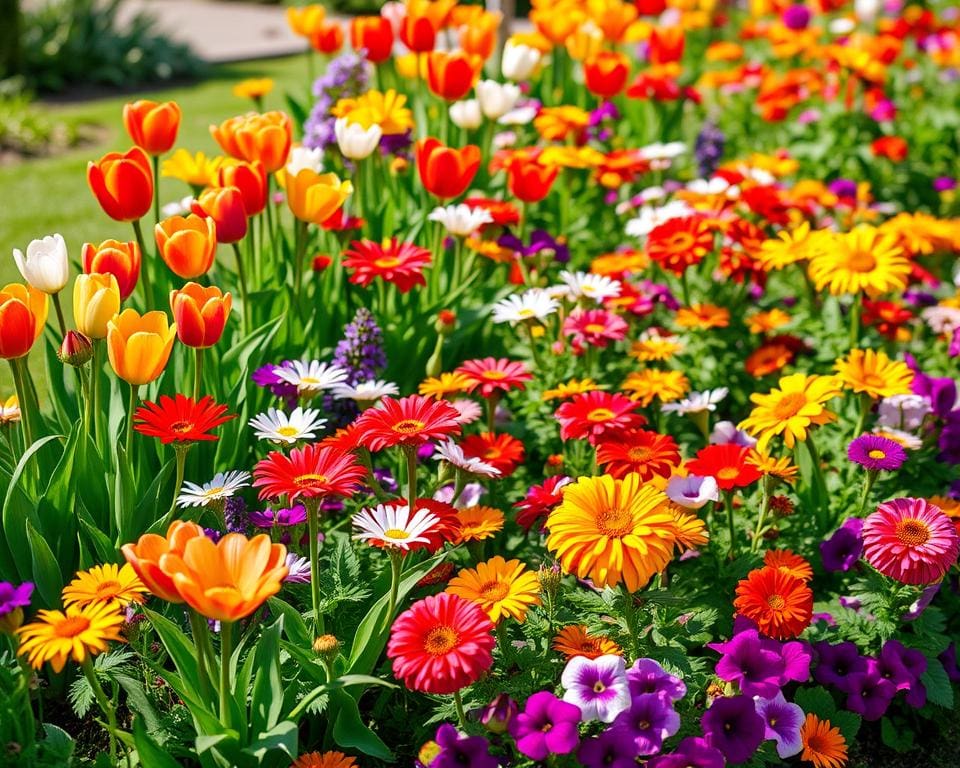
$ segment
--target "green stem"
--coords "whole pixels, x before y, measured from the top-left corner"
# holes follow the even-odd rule
[[[21,413],[21,423],[24,439],[24,453],[32,446],[34,439],[32,414],[21,367],[22,358],[13,358],[8,360],[12,373]]]
[[[501,620],[496,625],[495,630],[498,643],[505,663],[509,662],[512,655],[512,648],[511,648],[505,621]]]
[[[94,439],[98,449],[102,452],[101,427],[102,419],[100,409],[100,385],[103,363],[102,359],[104,343],[102,339],[93,339],[93,354],[90,373],[91,379],[91,406],[93,431]]]
[[[466,719],[461,694],[459,690],[456,690],[453,695],[458,719],[461,729],[466,729]]]
[[[199,401],[201,389],[203,368],[203,358],[204,348],[197,347],[195,351],[195,359],[196,363],[195,368],[193,395],[195,402]],[[244,311],[246,314],[246,306]]]
[[[160,199],[159,180],[160,176],[159,171],[159,155],[153,155],[152,158],[154,185],[154,214],[155,224],[159,224],[160,220]]]
[[[487,430],[492,436],[495,432],[495,421],[496,409],[499,399],[499,392],[493,392],[485,401],[487,413]]]
[[[176,466],[176,473],[175,484],[171,504],[169,510],[161,523],[160,528],[165,529],[174,516],[176,509],[176,503],[184,479],[185,459],[188,451],[190,447],[190,443],[174,443]],[[165,530],[161,530],[162,536]]]
[[[391,583],[388,605],[388,610],[385,619],[384,631],[390,627],[396,608],[403,562],[403,558],[402,551],[390,551]]]
[[[133,425],[139,386],[131,384],[130,390],[128,416],[126,428],[125,447],[125,454],[129,462],[132,445]]]
[[[323,619],[319,610],[320,600],[319,565],[319,546],[318,542],[319,526],[319,507],[322,500],[318,497],[303,500],[307,510],[308,528],[309,542],[308,540],[311,574],[311,596],[314,619],[315,633],[318,636],[324,633]]]
[[[872,400],[869,394],[865,393],[860,393],[859,406],[859,414],[854,433],[855,438],[864,432],[866,423],[872,404]]]
[[[681,274],[680,278],[683,301],[685,307],[690,307],[690,299],[687,272],[685,269]]]
[[[250,333],[250,318],[252,308],[248,300],[247,283],[242,253],[237,242],[232,244],[235,256],[240,294],[243,307],[242,318],[242,323],[243,335],[246,336]]]
[[[117,760],[117,741],[116,734],[118,730],[115,710],[97,678],[93,665],[92,658],[89,654],[85,654],[81,666],[84,674],[94,694],[96,700],[101,710],[107,718],[111,764],[115,765]]]
[[[295,253],[294,276],[294,293],[295,307],[299,308],[300,304],[302,285],[303,262],[306,249],[306,244],[307,224],[298,220],[295,227]]]
[[[149,310],[153,305],[153,299],[149,276],[149,267],[151,262],[148,258],[144,237],[141,226],[140,220],[133,220],[132,224],[141,253],[141,261],[140,280],[143,286],[144,304],[146,310]]]
[[[870,492],[878,475],[877,470],[868,470],[865,475],[858,504],[857,517],[862,517],[868,501]]]
[[[411,446],[404,446],[407,470],[408,494],[407,498],[408,502],[409,513],[412,517],[416,504],[417,497],[416,492],[416,481],[417,455],[416,448]]]
[[[221,621],[220,629],[221,651],[219,706],[220,719],[225,728],[231,729],[231,716],[230,701],[232,690],[230,678],[230,671],[233,641],[233,622]]]
[[[624,619],[627,627],[629,644],[635,656],[638,656],[638,633],[636,627],[636,610],[632,593],[627,588],[624,584],[621,584],[624,608]]]
[[[827,494],[826,486],[822,471],[822,464],[819,453],[814,442],[812,431],[808,431],[807,438],[804,443],[806,445],[813,467],[813,481],[816,488],[818,500],[815,510],[815,515],[818,521],[821,534],[826,532],[828,522],[826,518],[827,514],[826,506]]]
[[[535,368],[538,372],[543,370],[536,340],[533,333],[533,322],[526,322],[525,324],[529,340],[531,353]]]
[[[23,715],[27,724],[26,743],[21,746],[29,747],[36,741],[36,723],[32,707],[30,690],[34,672],[24,657],[17,655],[16,657],[20,668],[21,678],[19,686],[23,701],[22,706]],[[17,642],[11,638],[12,642]]]
[[[51,295],[53,305],[55,308],[61,335],[61,339],[65,337],[67,332],[65,320],[58,292]]]
[[[768,486],[769,476],[764,476],[761,481],[761,504],[756,527],[751,545],[751,552],[758,552],[764,525],[769,510],[770,496],[770,489]]]
[[[189,620],[197,654],[198,668],[198,673],[200,680],[200,692],[205,703],[211,701],[213,692],[208,665],[209,660],[207,655],[206,646],[209,641],[209,628],[205,618],[192,609],[188,609]]]
[[[730,559],[734,559],[737,555],[736,532],[734,518],[733,491],[724,491],[723,494],[726,511],[727,522],[730,539]]]
[[[859,340],[860,326],[860,317],[862,305],[862,294],[858,292],[854,297],[850,310],[850,345],[851,349],[856,348]]]

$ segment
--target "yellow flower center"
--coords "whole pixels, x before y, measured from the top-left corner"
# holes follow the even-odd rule
[[[433,628],[428,632],[424,640],[424,648],[427,653],[436,656],[444,655],[448,653],[456,647],[459,641],[459,634],[450,626],[442,625]]]
[[[406,419],[398,422],[392,426],[392,431],[404,434],[414,434],[420,431],[425,427],[425,423],[421,421],[413,419]]]
[[[523,308],[517,311],[517,316],[521,318],[528,318],[532,317],[536,314],[532,309],[528,308]]]
[[[305,376],[300,378],[301,385],[317,384],[319,383],[319,379],[312,377]]]
[[[401,529],[388,529],[383,532],[384,537],[388,539],[403,540],[408,539],[410,535],[408,532]]]
[[[401,264],[401,260],[396,257],[382,257],[374,260],[374,265],[378,268],[384,269],[395,268]]]
[[[785,394],[773,408],[773,414],[777,419],[784,420],[788,419],[796,415],[807,403],[807,399],[804,393],[798,392]]]
[[[624,536],[632,530],[633,526],[633,517],[628,511],[618,508],[613,508],[604,511],[599,514],[597,518],[597,527],[602,535],[613,538],[618,538]]]
[[[494,602],[498,602],[504,599],[509,593],[509,585],[501,581],[496,580],[485,583],[480,587],[479,592],[482,598]]]
[[[606,421],[614,417],[615,415],[613,411],[607,408],[598,408],[591,411],[587,415],[587,419],[592,422],[601,422]]]
[[[596,323],[586,324],[585,329],[588,333],[599,334],[605,332],[605,326],[602,324]]]
[[[930,532],[928,526],[920,520],[907,518],[899,522],[896,527],[896,535],[899,541],[906,546],[917,547],[926,543],[930,537]]]
[[[206,497],[213,497],[223,492],[226,489],[222,486],[218,486],[216,487],[212,487],[203,491],[202,495]]]
[[[666,248],[671,251],[678,252],[689,250],[694,245],[695,241],[691,233],[687,232],[677,232],[672,235],[666,243]]]
[[[884,451],[878,449],[874,449],[868,452],[869,458],[874,459],[883,459],[887,457]]]
[[[718,479],[727,480],[731,480],[737,477],[739,470],[735,467],[724,467],[718,471],[717,476]]]
[[[290,437],[298,434],[298,431],[295,427],[288,425],[277,428],[276,433],[281,436]]]
[[[873,255],[866,251],[854,251],[849,254],[846,265],[849,270],[864,273],[869,272],[875,269],[877,262]]]
[[[497,381],[507,378],[507,374],[505,372],[498,370],[490,370],[482,372],[482,376],[484,379]]]
[[[646,446],[635,446],[628,449],[627,454],[630,459],[635,462],[643,462],[648,460],[651,454],[650,448]]]
[[[67,618],[56,625],[54,629],[54,633],[57,637],[64,638],[73,638],[79,635],[85,631],[90,627],[90,620],[83,616],[73,616]]]
[[[293,481],[297,486],[304,487],[315,487],[328,481],[325,475],[313,473],[306,473],[308,474],[299,475],[294,478]]]
[[[786,603],[784,597],[778,594],[772,594],[767,599],[768,606],[775,611],[779,611],[785,609]]]
[[[875,388],[879,388],[884,387],[886,382],[885,378],[874,372],[864,372],[861,379],[862,383],[868,387]]]
[[[593,691],[598,694],[604,692],[606,689],[606,687],[602,681],[598,680],[593,687]]]
[[[180,421],[170,424],[170,430],[179,434],[186,434],[194,429],[194,423],[191,421]]]

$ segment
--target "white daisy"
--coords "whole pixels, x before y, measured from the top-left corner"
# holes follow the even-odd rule
[[[476,458],[467,457],[461,447],[457,445],[451,439],[438,445],[435,450],[435,455],[457,468],[474,475],[489,477],[495,477],[501,474],[500,470],[488,463]]]
[[[619,296],[621,292],[621,282],[605,276],[581,272],[574,273],[565,270],[560,273],[560,277],[566,288],[569,296],[574,299],[585,298],[591,299],[601,305],[605,300]]]
[[[240,489],[249,485],[250,473],[243,471],[230,471],[225,473],[218,473],[209,481],[200,485],[189,482],[183,482],[183,488],[176,501],[178,507],[196,507],[205,506],[214,501],[226,500],[231,497]]]
[[[635,237],[645,237],[656,227],[672,219],[686,216],[691,214],[693,210],[687,203],[681,200],[675,200],[658,207],[645,205],[640,208],[637,216],[626,222],[625,231],[628,236]]]
[[[642,158],[648,160],[668,160],[677,158],[687,152],[687,145],[683,142],[677,142],[661,143],[657,142],[646,146],[639,149],[639,153]]]
[[[716,410],[716,405],[727,396],[729,390],[725,387],[720,387],[715,389],[702,392],[693,392],[687,397],[679,401],[665,404],[660,407],[663,412],[673,412],[683,415]]]
[[[250,419],[249,424],[255,431],[257,438],[269,440],[278,443],[292,444],[300,440],[310,439],[316,437],[316,431],[322,428],[326,424],[326,420],[319,417],[319,411],[315,409],[304,409],[298,406],[289,416],[280,410],[273,408]]]
[[[437,207],[429,214],[428,219],[442,224],[449,234],[461,237],[465,237],[472,234],[483,225],[494,222],[490,212],[482,208],[473,207],[463,204]]]
[[[522,293],[509,296],[496,303],[493,308],[492,317],[494,323],[514,323],[533,319],[541,320],[557,311],[560,304],[545,291],[537,288],[533,288]]]
[[[288,383],[297,386],[299,395],[314,396],[324,390],[329,390],[340,384],[344,383],[347,377],[347,371],[337,366],[317,361],[292,361],[289,367],[275,367],[273,372],[277,376]]]
[[[333,394],[337,397],[343,399],[350,399],[360,403],[372,403],[386,396],[394,396],[399,394],[398,386],[394,383],[381,380],[371,380],[353,385],[340,384],[333,388]]]
[[[688,183],[686,187],[688,191],[701,195],[723,195],[730,199],[735,199],[739,197],[739,187],[731,184],[723,177],[717,176],[710,179],[696,179]]]
[[[438,521],[437,516],[425,509],[418,510],[411,517],[408,505],[380,505],[373,508],[365,508],[352,517],[353,526],[359,531],[353,538],[371,542],[382,542],[386,545],[409,551],[410,545],[417,543],[428,543],[429,539],[424,534],[430,531]]]

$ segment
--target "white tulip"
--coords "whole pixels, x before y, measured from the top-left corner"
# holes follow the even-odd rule
[[[537,49],[522,44],[518,44],[508,41],[505,46],[502,61],[502,71],[504,76],[515,81],[528,79],[540,63],[541,55]]]
[[[297,146],[292,149],[284,171],[291,176],[296,176],[299,171],[306,169],[312,170],[319,174],[323,172],[323,151],[320,147],[312,149],[304,146]]]
[[[493,219],[489,211],[481,208],[472,208],[465,204],[436,207],[428,216],[429,221],[439,221],[451,235],[463,237],[471,234],[484,224],[492,223]]]
[[[449,108],[449,114],[453,123],[459,127],[465,129],[474,129],[479,127],[482,122],[482,115],[479,103],[477,99],[471,99],[453,103]]]
[[[346,157],[353,160],[360,160],[370,156],[379,144],[382,134],[382,130],[379,125],[372,125],[366,129],[358,123],[348,122],[346,118],[338,118],[335,123],[335,134],[341,153]]]
[[[881,10],[883,4],[878,0],[855,0],[854,5],[854,13],[858,20],[869,23],[875,21]]]
[[[520,97],[521,93],[520,88],[512,83],[503,84],[493,80],[484,80],[477,83],[475,88],[480,108],[484,116],[492,120],[496,120],[513,109]]]
[[[12,251],[17,266],[24,279],[34,288],[48,294],[55,294],[62,290],[68,281],[69,267],[67,249],[63,238],[60,233],[33,240],[27,245],[26,256],[18,248]]]

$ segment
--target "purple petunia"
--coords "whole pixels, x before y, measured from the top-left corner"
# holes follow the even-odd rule
[[[820,543],[820,551],[825,570],[829,572],[848,571],[856,564],[861,555],[863,547],[862,531],[863,525],[863,520],[859,518],[849,518],[843,524],[831,537]]]
[[[861,715],[865,721],[874,721],[880,719],[886,712],[896,692],[896,687],[891,681],[881,676],[879,666],[875,660],[867,658],[866,663],[866,671],[854,673],[848,676],[846,683],[846,691],[848,695],[846,702],[846,708],[855,713]]]
[[[756,751],[764,739],[765,721],[757,712],[752,698],[744,695],[717,698],[701,718],[701,725],[708,743],[722,753],[728,763],[735,764],[746,762]]]
[[[900,468],[907,460],[907,455],[902,446],[897,442],[888,438],[872,434],[863,434],[851,441],[848,446],[847,453],[849,460],[866,468],[871,471],[894,471]]]
[[[624,738],[616,731],[612,729],[607,729],[595,737],[584,740],[577,753],[577,758],[580,763],[588,768],[636,768],[636,750],[633,744]]]
[[[636,660],[632,667],[626,672],[630,693],[632,697],[647,693],[658,693],[663,692],[672,701],[678,701],[686,695],[686,687],[682,680],[666,672],[660,664],[651,659],[642,658]]]
[[[926,702],[926,689],[920,678],[927,669],[927,660],[923,653],[915,649],[907,648],[899,640],[891,639],[885,643],[876,661],[880,676],[890,681],[895,687],[896,691],[906,691],[905,701],[913,708],[922,708]]]
[[[671,701],[664,692],[641,694],[633,697],[627,710],[619,714],[611,727],[611,731],[616,731],[623,739],[633,741],[635,753],[644,756],[656,754],[660,751],[664,739],[675,734],[680,728],[680,717],[673,709]]]
[[[441,724],[436,733],[435,740],[440,749],[438,753],[430,763],[430,768],[496,768],[499,764],[498,760],[490,754],[487,740],[481,736],[468,736],[459,732],[455,727],[449,724]]]
[[[19,608],[23,608],[29,606],[31,598],[34,588],[34,584],[30,582],[25,582],[17,586],[5,581],[0,581],[0,617],[6,616]]]
[[[581,656],[576,656],[568,661],[561,676],[561,684],[565,689],[563,700],[576,706],[580,709],[583,722],[598,720],[604,723],[610,723],[622,712],[630,706],[630,697],[623,658],[618,655],[605,655],[592,659]]]
[[[296,385],[280,378],[275,372],[275,368],[292,368],[294,364],[290,361],[282,361],[279,366],[272,364],[264,365],[257,369],[251,374],[251,378],[254,383],[262,388],[268,389],[275,397],[285,400],[289,407],[295,406],[298,399],[298,389]]]
[[[818,657],[818,663],[814,670],[814,680],[823,685],[831,685],[844,692],[848,692],[849,679],[851,675],[865,672],[867,668],[866,659],[860,655],[858,648],[854,643],[847,641],[832,645],[824,640],[813,645]]]
[[[723,768],[725,761],[723,754],[716,748],[710,745],[706,739],[698,737],[687,737],[680,742],[677,748],[672,754],[657,756],[647,762],[645,768]]]
[[[771,698],[780,691],[779,680],[783,665],[780,655],[771,649],[763,647],[759,634],[755,629],[737,633],[726,643],[709,643],[708,647],[723,655],[715,667],[716,675],[727,682],[736,682],[743,693],[749,696],[759,696]]]
[[[541,761],[551,754],[568,754],[578,747],[579,733],[578,726],[581,719],[581,712],[577,706],[561,700],[548,691],[542,691],[534,694],[527,700],[524,711],[518,714],[510,723],[509,730],[515,741],[517,749],[524,755],[532,760]]]
[[[779,691],[775,698],[760,698],[756,700],[756,710],[765,722],[765,738],[776,742],[778,755],[782,758],[787,758],[800,752],[803,746],[800,731],[802,725],[804,721],[804,711],[797,705],[787,701]]]

